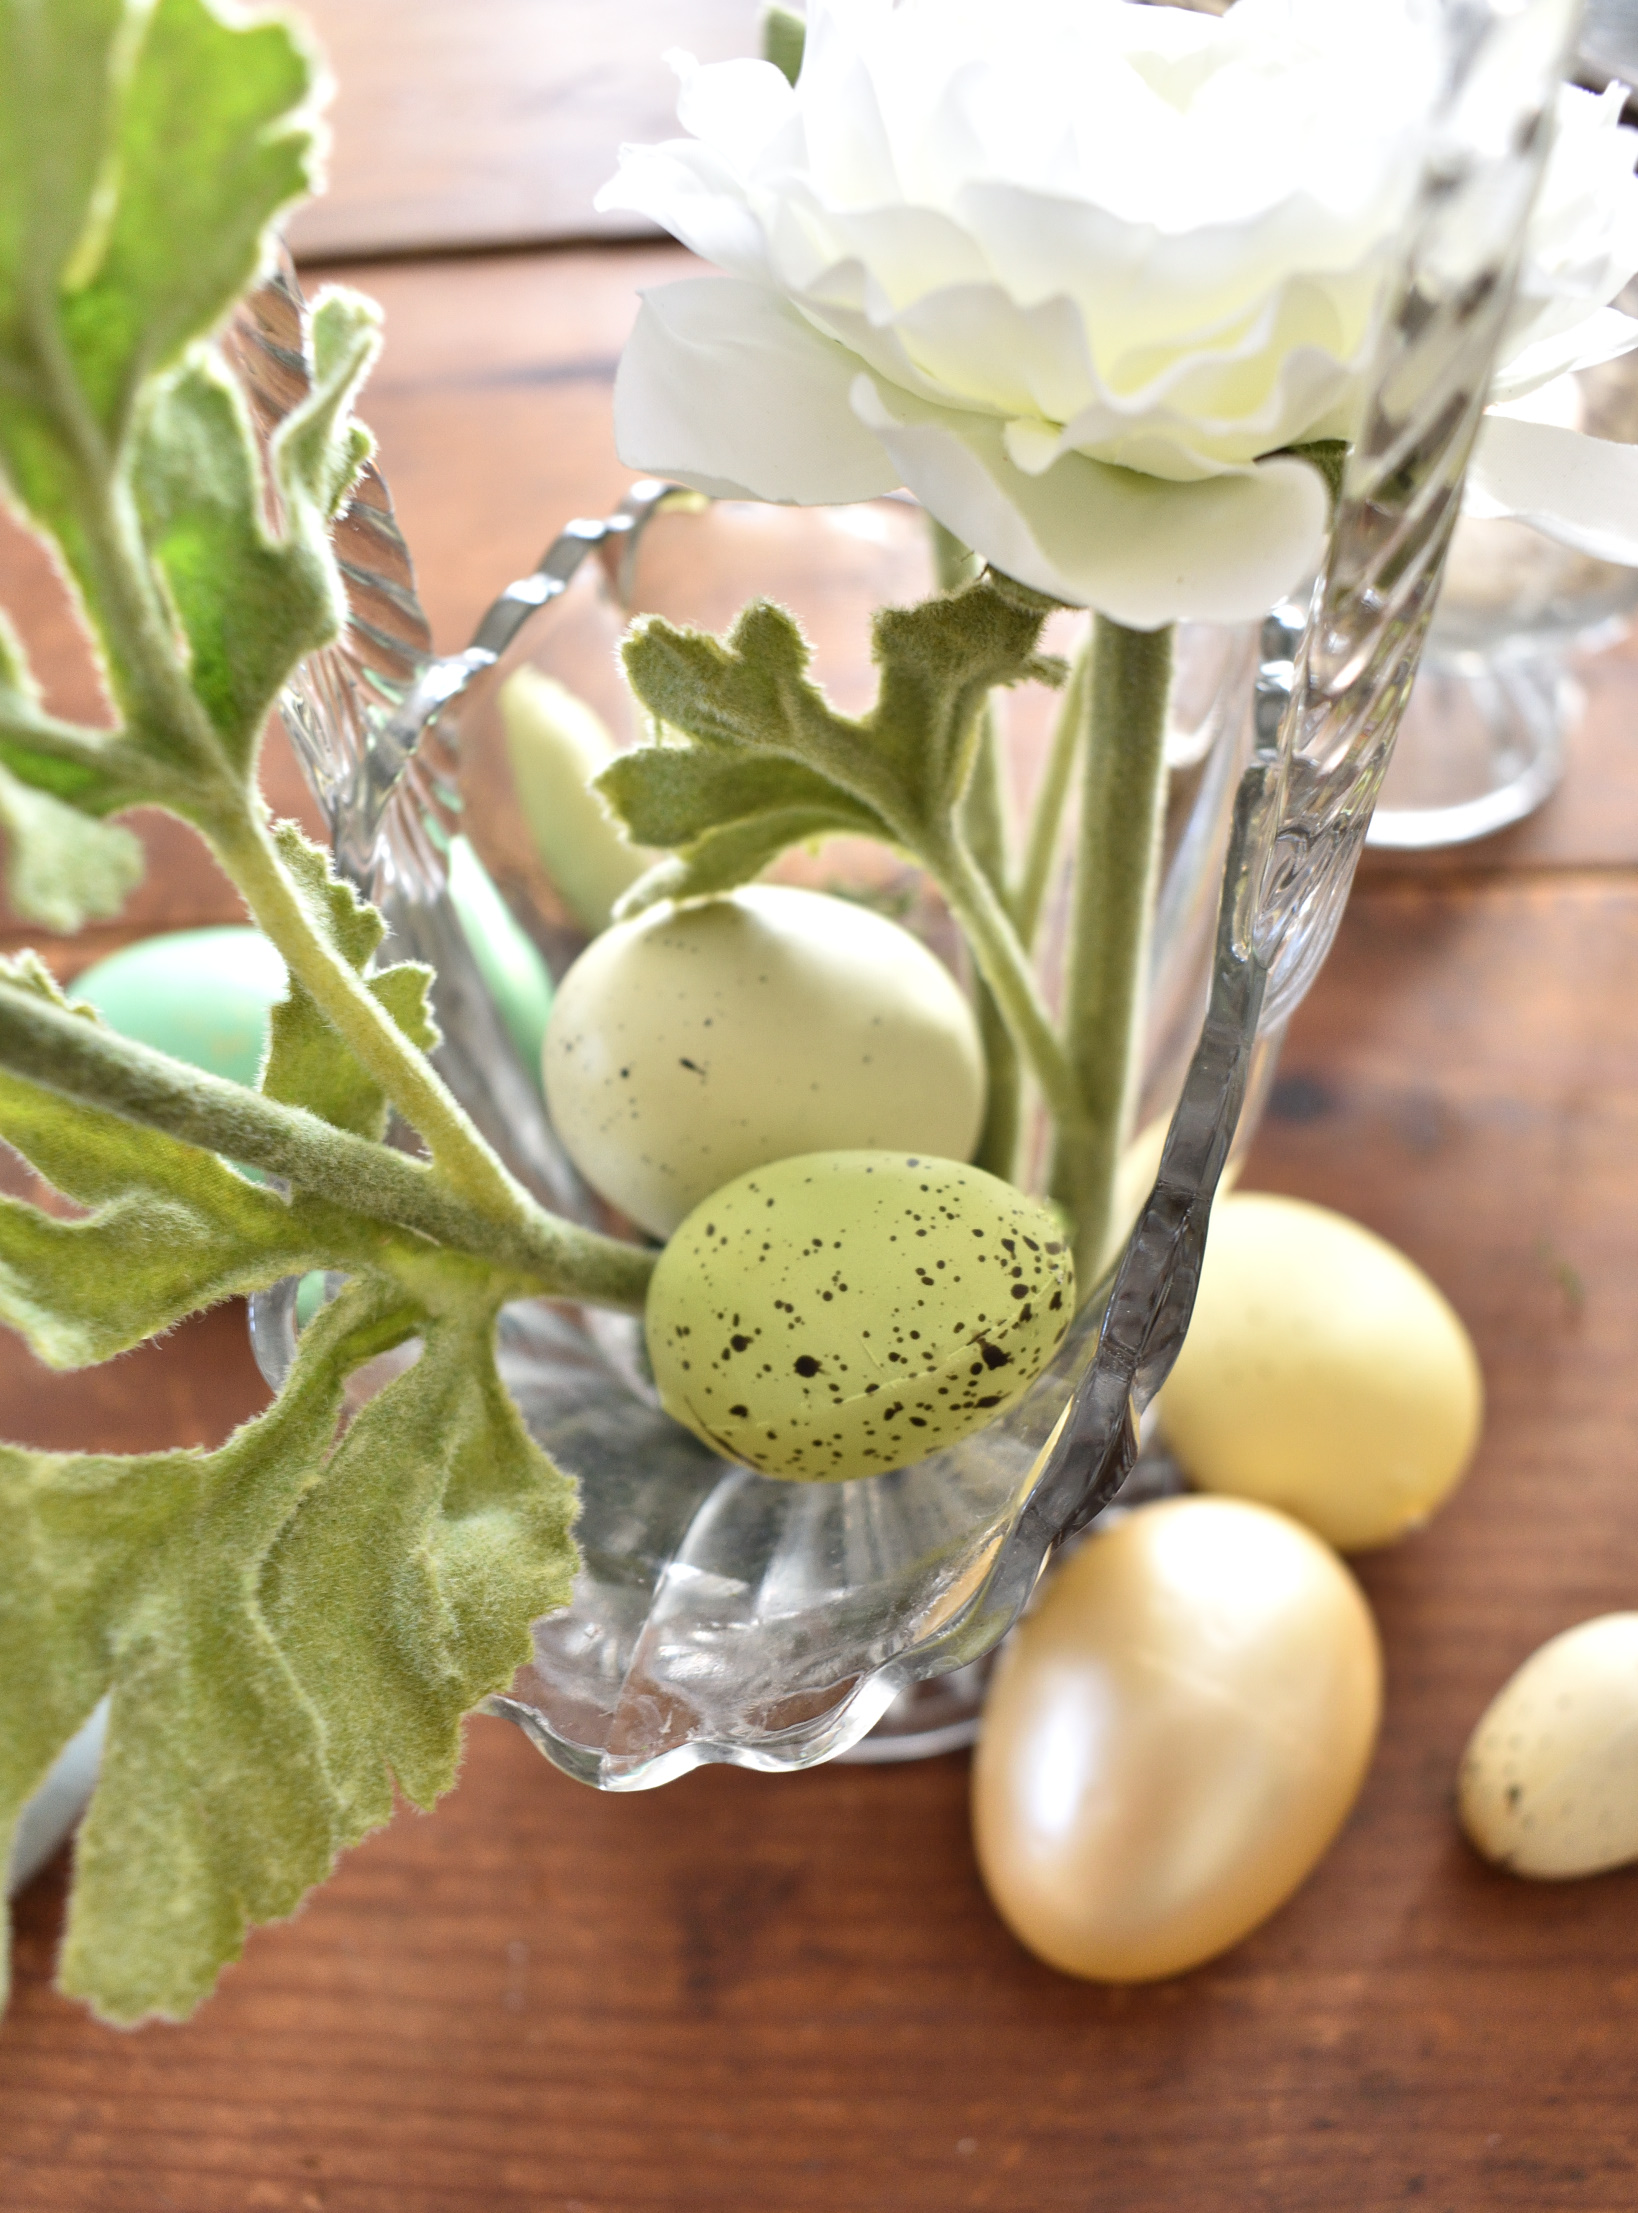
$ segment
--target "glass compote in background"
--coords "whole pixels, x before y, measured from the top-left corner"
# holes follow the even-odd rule
[[[1608,563],[1555,543],[1519,521],[1468,516],[1457,527],[1425,655],[1368,840],[1375,847],[1411,851],[1472,841],[1524,820],[1554,791],[1563,775],[1566,742],[1585,712],[1585,692],[1575,670],[1578,657],[1609,648],[1626,634],[1638,605],[1638,569]],[[1537,416],[1615,443],[1638,443],[1638,356],[1627,355],[1561,379],[1536,399]],[[1636,304],[1630,287],[1617,304],[1631,314]]]

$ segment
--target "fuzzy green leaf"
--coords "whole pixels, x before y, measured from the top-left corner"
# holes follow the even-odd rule
[[[660,899],[704,895],[751,880],[790,846],[829,834],[888,835],[879,817],[802,764],[713,745],[649,745],[620,755],[597,777],[595,785],[636,842],[674,851],[676,856],[647,871],[620,901],[617,912],[624,917]]]
[[[723,641],[650,618],[638,625],[625,646],[625,666],[635,693],[661,726],[691,742],[645,747],[616,761],[598,780],[598,787],[635,839],[677,851],[681,863],[634,886],[633,905],[675,889],[721,889],[754,875],[788,844],[836,830],[873,835],[925,855],[944,833],[970,777],[983,703],[991,689],[1032,678],[1061,682],[1063,667],[1036,654],[1048,605],[986,577],[953,596],[876,615],[873,653],[882,674],[877,702],[863,719],[838,715],[808,675],[809,649],[794,618],[769,602],[752,604]]]
[[[336,1799],[324,1767],[322,1729],[262,1618],[258,1592],[265,1559],[321,1468],[333,1436],[347,1373],[404,1326],[383,1330],[383,1300],[355,1292],[311,1329],[290,1386],[276,1405],[214,1453],[184,1450],[132,1458],[0,1451],[0,1520],[12,1569],[0,1590],[0,1679],[21,1689],[0,1745],[0,1834],[8,1828],[63,1738],[111,1688],[114,1695],[101,1781],[80,1841],[63,1974],[114,2020],[186,2013],[241,1944],[249,1922],[288,1912],[332,1864],[336,1845]]]
[[[238,392],[221,363],[206,356],[193,360],[161,386],[144,419],[134,467],[134,489],[151,553],[165,577],[174,609],[191,648],[191,682],[237,771],[247,775],[267,715],[293,663],[336,636],[344,613],[333,563],[298,535],[290,543],[271,540],[263,524],[254,437]]]
[[[379,352],[382,318],[378,305],[364,296],[337,286],[319,292],[310,311],[309,340],[312,364],[312,390],[307,401],[288,416],[273,438],[273,471],[288,508],[296,509],[309,524],[327,525],[342,511],[374,446],[370,434],[352,418],[351,407]],[[322,527],[311,532],[318,545],[328,550]]]
[[[21,785],[71,805],[77,813],[96,818],[132,804],[133,794],[117,777],[118,740],[112,734],[65,724],[46,714],[23,647],[4,612],[0,607],[0,763]],[[64,834],[46,817],[40,826],[48,841],[60,843]],[[86,849],[110,859],[117,846],[92,845]],[[86,906],[86,913],[117,911],[114,907],[97,908]],[[20,841],[25,831],[12,824],[13,836]],[[46,926],[74,928],[80,925],[48,922]]]
[[[125,82],[111,166],[112,203],[79,241],[64,284],[63,322],[84,390],[111,446],[119,446],[142,381],[173,363],[188,343],[214,327],[248,284],[262,259],[264,235],[277,214],[313,189],[318,141],[309,110],[315,74],[313,61],[288,22],[232,26],[203,0],[156,0]],[[139,11],[127,8],[127,31],[135,27]]]
[[[292,29],[278,22],[234,28],[201,0],[0,0],[0,462],[25,510],[54,536],[95,612],[101,563],[94,516],[102,486],[117,472],[143,382],[176,360],[188,343],[215,326],[255,271],[272,218],[311,188],[317,149],[309,111],[315,69]]]
[[[107,1359],[227,1296],[265,1287],[286,1274],[337,1261],[340,1229],[334,1210],[285,1199],[239,1175],[215,1156],[103,1109],[75,1102],[7,1071],[0,1071],[0,1135],[63,1197],[91,1211],[77,1219],[63,1220],[19,1199],[0,1199],[0,1321],[24,1335],[39,1358],[56,1368],[74,1368]],[[0,980],[63,1005],[63,998],[39,963],[28,958],[0,965]]]
[[[12,907],[21,918],[60,933],[72,933],[91,920],[117,916],[128,894],[142,879],[146,861],[141,843],[126,829],[92,819],[47,793],[31,787],[0,766],[0,822],[8,852],[7,887]]]
[[[468,1312],[430,1325],[416,1366],[358,1415],[338,1447],[324,1483],[305,1504],[269,1565],[266,1613],[299,1678],[325,1721],[328,1767],[344,1807],[344,1840],[353,1842],[390,1816],[392,1778],[414,1803],[427,1806],[455,1782],[461,1715],[505,1683],[529,1657],[528,1621],[567,1603],[576,1557],[571,1532],[577,1494],[528,1435],[494,1368],[490,1317]]]
[[[347,604],[328,538],[329,523],[348,497],[371,447],[368,434],[350,418],[351,403],[378,350],[380,311],[356,295],[331,292],[311,319],[314,392],[279,428],[270,458],[283,509],[284,536],[274,539],[265,527],[256,442],[237,387],[219,360],[201,353],[163,382],[145,414],[132,479],[147,538],[191,648],[191,679],[239,775],[248,777],[264,722],[295,662],[338,636]]]
[[[849,830],[874,837],[882,834],[876,823],[848,823],[837,810],[773,810],[714,828],[691,843],[686,850],[661,861],[645,872],[620,899],[614,910],[615,919],[626,920],[654,904],[715,895],[752,881],[791,847]]]
[[[28,663],[24,647],[4,610],[0,608],[0,714],[30,714],[38,709],[40,702],[39,688]]]
[[[368,1137],[382,1136],[388,1118],[385,1098],[299,981],[292,978],[286,998],[273,1010],[271,1047],[261,1086],[268,1097],[301,1106],[337,1127]],[[338,954],[362,975],[385,931],[380,916],[334,875],[327,859],[293,824],[280,824],[276,837],[282,857],[298,882],[317,926]],[[369,987],[413,1044],[428,1052],[439,1042],[427,997],[432,971],[419,964],[399,963],[369,978]]]
[[[0,1738],[0,1855],[19,1811],[57,1752],[103,1694],[113,1692],[104,1772],[81,1836],[60,1980],[110,2020],[183,2016],[202,1999],[253,1923],[288,1914],[344,1848],[390,1815],[392,1780],[426,1806],[456,1777],[461,1715],[507,1682],[528,1655],[531,1616],[564,1600],[573,1571],[572,1490],[525,1436],[493,1368],[491,1312],[419,1316],[386,1290],[347,1291],[305,1334],[294,1375],[278,1403],[214,1453],[182,1451],[135,1458],[0,1451],[0,1529],[9,1570],[0,1588],[0,1680],[23,1691]],[[332,1442],[347,1374],[421,1327],[422,1355]]]

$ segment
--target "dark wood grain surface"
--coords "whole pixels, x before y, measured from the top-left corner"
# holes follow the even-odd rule
[[[1471,1479],[1427,1534],[1360,1564],[1388,1648],[1389,1700],[1380,1756],[1344,1838],[1296,1900],[1231,1956],[1174,1983],[1122,1993],[1066,1981],[1020,1952],[986,1907],[967,1844],[965,1760],[774,1779],[715,1771],[637,1798],[601,1798],[559,1776],[501,1723],[473,1723],[463,1785],[432,1817],[401,1817],[289,1925],[265,1932],[190,2026],[112,2035],[50,1990],[66,1869],[60,1860],[17,1901],[18,1989],[0,2036],[0,2208],[5,2213],[346,2213],[967,2213],[1253,2213],[1413,2206],[1448,2213],[1630,2213],[1638,2204],[1638,1872],[1566,1886],[1522,1886],[1485,1868],[1463,1847],[1449,1812],[1454,1760],[1489,1693],[1545,1634],[1638,1596],[1638,655],[1621,653],[1588,672],[1593,706],[1561,797],[1510,838],[1429,864],[1375,864],[1357,890],[1334,955],[1296,1022],[1248,1181],[1332,1203],[1394,1239],[1440,1281],[1474,1329],[1490,1386],[1488,1433]],[[458,643],[485,600],[570,511],[602,509],[626,482],[609,441],[609,382],[636,286],[679,264],[646,245],[350,269],[387,303],[390,347],[369,403],[441,643]],[[215,1439],[263,1400],[237,1308],[225,1308],[142,1353],[81,1377],[47,1377],[11,1342],[0,1343],[0,1433],[122,1450]],[[154,837],[155,870],[123,923],[51,952],[65,973],[131,932],[231,915],[232,893],[167,829]],[[63,706],[87,712],[95,694],[44,566],[0,535],[0,592],[34,632]],[[401,10],[441,38],[465,11]],[[299,796],[287,758],[270,762],[281,805]],[[379,11],[332,0],[337,23]]]

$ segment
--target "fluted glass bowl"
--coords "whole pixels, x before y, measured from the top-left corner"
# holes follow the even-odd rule
[[[1205,708],[1178,720],[1173,843],[1156,952],[1145,1110],[1152,1151],[1131,1161],[1131,1232],[1046,1374],[982,1434],[897,1473],[828,1486],[775,1483],[719,1460],[663,1413],[646,1381],[631,1320],[544,1301],[508,1310],[502,1324],[502,1369],[535,1435],[581,1481],[583,1566],[570,1607],[536,1626],[534,1663],[493,1703],[568,1772],[607,1789],[646,1788],[710,1760],[772,1770],[812,1765],[858,1743],[904,1692],[979,1661],[1015,1619],[1051,1549],[1099,1513],[1134,1468],[1140,1424],[1187,1328],[1212,1196],[1229,1153],[1257,1053],[1310,983],[1335,931],[1425,636],[1542,151],[1564,9],[1449,0],[1451,74],[1429,128],[1426,176],[1383,315],[1368,411],[1347,468],[1326,566],[1308,606],[1277,609],[1240,647],[1201,645]],[[621,721],[609,689],[611,626],[644,595],[643,555],[674,546],[672,611],[723,620],[710,590],[789,596],[816,631],[822,673],[843,699],[858,677],[862,613],[924,589],[925,538],[914,510],[881,502],[842,518],[685,513],[663,485],[640,485],[619,516],[569,526],[532,575],[506,589],[464,654],[433,658],[383,486],[372,476],[339,531],[356,608],[348,637],[307,666],[286,715],[331,820],[338,864],[383,906],[390,956],[433,960],[445,1076],[518,1173],[550,1204],[589,1222],[605,1218],[558,1149],[535,1082],[482,985],[443,880],[450,837],[468,821],[537,941],[560,967],[574,933],[509,826],[482,723],[496,687],[520,655],[543,655]],[[264,423],[286,407],[301,340],[299,300],[287,280],[264,291],[238,332],[239,372]],[[281,1380],[296,1342],[295,1285],[254,1302],[253,1339],[270,1378]],[[701,526],[741,545],[743,558],[700,559]],[[936,942],[940,918],[910,901]]]

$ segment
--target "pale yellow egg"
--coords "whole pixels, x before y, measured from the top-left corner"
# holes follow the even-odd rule
[[[1214,1207],[1198,1298],[1185,1344],[1161,1398],[1161,1424],[1166,1441],[1195,1486],[1263,1501],[1297,1516],[1342,1551],[1387,1543],[1428,1518],[1460,1479],[1476,1450],[1483,1418],[1483,1380],[1472,1342],[1449,1302],[1416,1266],[1387,1242],[1338,1214],[1306,1202],[1263,1194],[1234,1194]]]
[[[751,885],[719,898],[656,907],[605,931],[579,958],[558,987],[542,1057],[546,1098],[565,1148],[591,1184],[645,1230],[667,1237],[700,1201],[742,1174],[788,1157],[829,1150],[882,1149],[963,1161],[976,1145],[986,1100],[983,1052],[971,1007],[948,969],[907,930],[851,901],[782,885]]]
[[[986,1707],[973,1776],[974,1839],[990,1899],[1019,1940],[1055,1968],[1093,1980],[1144,1981],[1186,1971],[1238,1942],[1283,1903],[1308,1875],[1339,1831],[1366,1774],[1381,1714],[1381,1656],[1373,1621],[1358,1587],[1336,1555],[1290,1518],[1236,1499],[1182,1498],[1141,1507],[1091,1538],[1058,1567],[1002,1654]]]
[[[593,778],[616,757],[613,739],[593,709],[556,681],[527,664],[514,671],[501,688],[498,701],[519,805],[545,869],[574,915],[591,934],[605,929],[618,899],[659,856],[630,842],[592,787]]]
[[[1488,1707],[1466,1749],[1459,1778],[1460,1815],[1469,1838],[1484,1855],[1522,1876],[1564,1880],[1638,1862],[1638,1612],[1596,1617],[1551,1639],[1526,1660]]]

